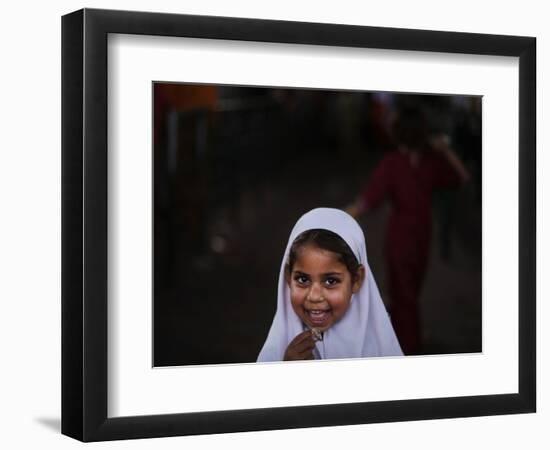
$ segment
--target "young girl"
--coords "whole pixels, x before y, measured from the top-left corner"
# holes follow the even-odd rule
[[[366,247],[363,232],[355,220],[345,212],[336,209],[318,208],[307,213],[300,218],[292,230],[282,262],[279,278],[277,308],[273,322],[266,341],[258,357],[258,362],[269,361],[346,358],[403,355],[367,261]]]

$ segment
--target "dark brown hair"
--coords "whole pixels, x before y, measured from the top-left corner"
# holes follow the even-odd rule
[[[360,266],[359,262],[353,252],[345,241],[337,234],[331,231],[323,229],[311,229],[303,232],[297,236],[293,242],[289,251],[288,262],[286,266],[286,271],[290,274],[296,261],[298,250],[308,244],[312,244],[321,249],[330,251],[336,254],[340,262],[346,266],[354,281],[358,275],[358,270]]]

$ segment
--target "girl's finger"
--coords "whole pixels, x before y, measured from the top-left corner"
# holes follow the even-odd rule
[[[295,350],[299,353],[302,353],[308,350],[312,350],[315,346],[315,342],[312,337],[313,336],[309,336],[309,339],[305,339],[300,342],[294,346],[293,346]]]
[[[299,334],[288,344],[293,346],[298,344],[309,337],[311,337],[311,331],[309,330],[305,330],[305,331]]]
[[[313,360],[314,358],[313,353],[312,351],[308,351],[300,354],[300,358],[303,360]]]

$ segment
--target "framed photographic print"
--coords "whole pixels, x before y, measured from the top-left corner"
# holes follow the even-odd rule
[[[63,178],[62,433],[84,441],[91,441],[535,412],[535,61],[535,38],[231,18],[83,9],[62,18],[62,174]]]

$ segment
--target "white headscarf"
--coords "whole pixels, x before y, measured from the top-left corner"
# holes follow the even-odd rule
[[[290,290],[285,278],[285,267],[288,261],[289,250],[298,235],[309,229],[323,229],[331,231],[343,238],[359,261],[365,268],[365,279],[359,291],[353,295],[348,309],[341,319],[324,332],[323,340],[316,343],[315,358],[332,359],[383,356],[402,356],[402,352],[368,263],[364,235],[358,223],[349,215],[342,210],[327,208],[317,208],[303,215],[298,221],[291,232],[280,269],[278,288],[277,310],[267,338],[258,358],[258,362],[273,361],[282,361],[288,345],[295,336],[304,331],[304,325],[293,309],[290,300]]]

